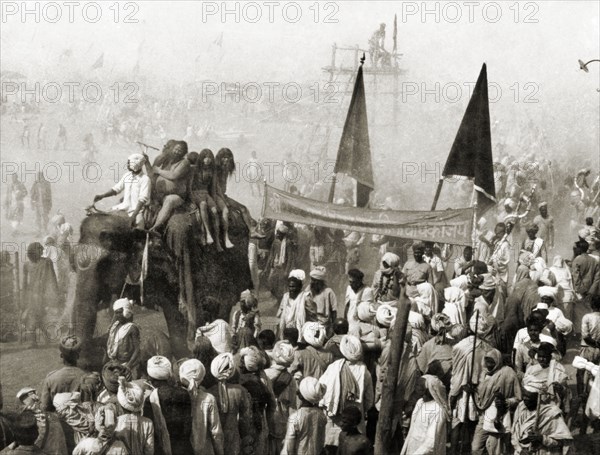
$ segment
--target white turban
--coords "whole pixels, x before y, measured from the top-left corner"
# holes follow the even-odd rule
[[[144,400],[144,391],[139,385],[133,382],[126,382],[125,378],[121,376],[118,380],[119,384],[117,395],[117,399],[120,405],[126,410],[132,412],[137,412],[142,408]]]
[[[321,324],[317,322],[308,322],[303,325],[302,331],[302,336],[305,341],[310,345],[316,348],[320,348],[324,345],[326,337],[326,328]]]
[[[390,268],[398,267],[400,264],[400,257],[394,253],[388,252],[383,255],[381,262],[382,262],[382,270],[383,268],[383,262],[387,263],[389,267]]]
[[[305,280],[306,276],[305,272],[303,270],[299,269],[295,269],[290,272],[288,278],[294,278],[302,282]]]
[[[200,384],[204,378],[206,371],[204,366],[200,360],[194,359],[190,359],[183,362],[180,366],[179,371],[179,375],[181,379],[185,379],[188,383],[188,391],[192,391],[196,389]]]
[[[214,349],[219,353],[231,352],[232,348],[232,337],[230,327],[228,323],[220,318],[211,323],[198,328],[196,332],[196,338],[203,336],[207,337],[210,341]]]
[[[549,310],[549,305],[547,303],[539,302],[536,306],[535,310]]]
[[[411,310],[409,313],[408,321],[412,328],[415,329],[425,329],[425,321],[423,315],[417,312]]]
[[[152,356],[147,362],[147,372],[150,377],[157,380],[166,380],[170,378],[172,373],[172,366],[170,361],[166,357],[160,356]]]
[[[302,379],[299,385],[299,391],[303,398],[309,402],[313,404],[317,404],[323,397],[327,389],[326,385],[319,382],[319,380],[313,377],[306,377]]]
[[[131,154],[128,158],[129,166],[135,173],[135,171],[139,171],[142,167],[144,163],[145,159],[144,155],[143,155],[139,153],[133,153],[135,154]]]
[[[370,322],[373,318],[375,316],[375,312],[371,309],[371,304],[368,302],[361,302],[357,307],[357,313],[358,319],[362,321],[363,322]]]
[[[117,300],[116,300],[113,305],[113,311],[116,311],[120,309],[123,309],[123,316],[127,318],[133,315],[133,304],[134,304],[133,300],[130,300],[126,298],[122,298]]]
[[[477,335],[479,336],[484,334],[488,331],[489,327],[488,320],[482,312],[479,312],[479,316],[477,324]],[[472,332],[475,332],[475,327],[477,319],[477,313],[473,313],[469,322],[469,326]]]
[[[53,405],[56,410],[59,411],[67,407],[71,404],[80,403],[80,392],[64,392],[62,393],[57,393],[53,398]]]
[[[295,350],[291,344],[286,340],[281,340],[276,342],[272,351],[272,358],[275,363],[281,366],[285,367],[289,367],[293,363]]]
[[[556,297],[558,293],[558,291],[557,287],[547,286],[543,286],[538,288],[538,293],[540,297],[550,297],[556,300]]]
[[[547,343],[552,345],[555,347],[557,347],[557,340],[551,336],[545,334],[541,334],[539,335],[540,343]]]
[[[265,366],[265,360],[260,351],[257,347],[253,346],[248,347],[244,348],[240,351],[240,357],[247,371],[252,372],[258,371]]]
[[[237,366],[234,358],[231,353],[223,353],[214,358],[211,364],[211,372],[214,377],[219,381],[226,381],[231,378],[235,374],[237,370]]]
[[[360,339],[355,336],[351,335],[345,335],[341,338],[339,349],[343,356],[348,360],[352,362],[356,362],[361,360],[363,352],[361,343]]]
[[[573,328],[573,322],[568,319],[564,317],[558,317],[554,322],[556,329],[564,335],[565,335],[571,332]]]
[[[376,315],[376,319],[379,324],[384,327],[391,327],[395,319],[397,313],[397,309],[387,304],[382,304],[377,310]]]
[[[326,280],[326,275],[327,271],[325,267],[321,266],[316,266],[310,273],[310,277],[317,280],[324,281]]]
[[[546,382],[545,380],[541,380],[530,374],[526,374],[523,379],[523,388],[531,393],[539,393],[544,391]]]

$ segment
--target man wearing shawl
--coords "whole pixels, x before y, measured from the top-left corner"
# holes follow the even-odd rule
[[[544,402],[551,402],[560,407],[563,411],[568,412],[570,404],[570,390],[568,384],[568,375],[563,365],[551,357],[556,348],[551,343],[540,343],[537,354],[537,363],[527,367],[523,381],[530,380],[536,380],[543,384],[546,389],[544,396]]]
[[[399,269],[400,265],[400,259],[398,255],[388,252],[383,255],[380,267],[374,274],[372,289],[374,301],[380,301],[385,302],[398,300],[401,294],[402,274]]]
[[[55,394],[53,399],[53,403],[56,413],[62,424],[66,442],[68,453],[72,453],[75,446],[83,439],[92,435],[95,431],[94,424],[94,412],[90,402],[84,403],[81,402],[81,396],[79,392],[64,392]]]
[[[554,404],[545,404],[540,396],[544,394],[544,386],[534,378],[530,377],[523,380],[523,401],[520,402],[515,411],[511,434],[511,441],[516,455],[526,455],[532,453],[540,455],[562,455],[570,444],[572,440],[572,436],[562,416],[561,410]],[[537,404],[540,399],[542,400],[538,411]]]
[[[479,415],[479,421],[476,427],[472,443],[472,455],[482,455],[487,448],[487,455],[500,455],[509,451],[510,443],[506,438],[511,429],[509,408],[514,408],[521,399],[521,389],[518,377],[512,368],[502,365],[502,354],[497,349],[493,349],[484,356],[480,381],[474,396]]]
[[[326,267],[318,266],[310,272],[311,283],[310,288],[305,294],[306,320],[319,322],[326,328],[328,336],[332,334],[332,325],[337,316],[337,302],[335,294],[332,289],[325,284],[327,272]]]
[[[271,382],[276,401],[276,406],[270,424],[270,453],[279,454],[282,448],[283,438],[285,437],[287,421],[290,413],[290,408],[295,408],[296,400],[296,384],[292,376],[287,370],[293,362],[295,350],[292,345],[287,341],[278,341],[273,348],[271,355],[271,366],[264,371]]]
[[[288,278],[288,292],[284,294],[282,299],[276,316],[279,318],[279,336],[283,338],[283,331],[287,328],[296,328],[300,333],[306,320],[305,307],[305,299],[306,295],[302,290],[305,277],[305,271],[298,269],[290,271]]]
[[[546,243],[549,249],[554,249],[554,221],[553,217],[548,215],[548,202],[543,201],[538,204],[539,214],[534,217],[533,222],[539,229],[538,233],[539,237]]]
[[[148,399],[144,405],[144,415],[151,415],[154,423],[156,452],[165,455],[177,454],[182,450],[188,454],[190,447],[191,423],[189,417],[192,412],[192,405],[190,397],[186,390],[172,385],[171,381],[172,373],[172,366],[170,361],[162,356],[154,356],[147,361],[147,372],[153,389]]]
[[[353,325],[358,323],[357,307],[363,302],[372,303],[374,302],[373,290],[369,287],[365,285],[363,281],[364,277],[364,273],[357,269],[352,269],[348,271],[348,280],[349,284],[346,290],[345,299],[345,317],[348,321],[350,331]]]
[[[300,405],[297,411],[290,415],[287,424],[287,429],[281,455],[290,455],[321,454],[325,446],[326,438],[325,434],[327,419],[319,407],[319,403],[327,388],[315,378],[311,377],[306,377],[300,382],[298,390],[298,396],[300,401]]]
[[[446,455],[447,423],[450,419],[450,411],[448,407],[445,387],[437,377],[432,375],[424,375],[417,383],[417,393],[423,396],[417,402],[412,414],[410,428],[400,455]]]
[[[454,345],[452,353],[452,375],[450,385],[449,399],[452,410],[452,446],[457,454],[461,437],[468,435],[469,441],[463,441],[463,446],[468,447],[478,418],[472,396],[473,388],[477,386],[481,374],[484,356],[493,348],[480,337],[489,332],[489,322],[484,316],[480,315],[477,321],[477,313],[470,318],[469,326],[471,333],[475,332],[477,322],[477,339],[475,344],[475,336],[471,335]],[[466,431],[463,431],[462,425],[467,425]],[[473,372],[470,370],[473,363]],[[473,362],[473,354],[476,360]]]
[[[254,453],[259,454],[268,453],[268,445],[269,429],[268,422],[274,411],[276,405],[275,398],[270,381],[264,372],[267,360],[263,354],[257,347],[252,346],[242,349],[239,354],[240,356],[240,384],[249,392],[252,402],[252,420],[254,440]]]
[[[238,455],[245,452],[251,447],[253,442],[251,397],[247,390],[237,383],[238,379],[238,369],[233,355],[229,353],[223,353],[215,357],[211,364],[211,373],[218,382],[208,390],[216,398],[221,426],[226,439],[227,454]]]
[[[433,337],[424,344],[417,358],[417,363],[421,372],[425,374],[429,374],[437,376],[444,384],[446,388],[449,388],[452,369],[452,347],[455,342],[448,337],[448,333],[452,326],[449,317],[441,312],[433,316],[430,329]]]
[[[120,377],[117,395],[119,404],[125,412],[118,417],[115,429],[115,434],[116,438],[124,442],[130,454],[143,455],[155,455],[154,428],[153,421],[147,417],[141,415],[144,402],[144,391],[138,384],[126,381],[124,377]]]
[[[507,226],[503,223],[498,223],[495,228],[494,233],[494,237],[492,240],[493,246],[491,255],[488,260],[488,264],[490,271],[494,271],[497,277],[506,284],[508,284],[508,265],[510,261],[510,248],[511,246],[507,238]]]
[[[333,360],[333,354],[323,349],[326,338],[326,330],[324,326],[316,322],[306,322],[302,331],[302,337],[307,346],[296,351],[295,359],[289,370],[291,374],[298,373],[305,377],[309,376],[319,378],[324,373],[328,366]]]
[[[23,289],[25,294],[22,302],[27,302],[22,317],[25,321],[27,331],[26,334],[32,334],[31,345],[37,344],[37,329],[41,331],[45,328],[50,316],[59,316],[59,290],[56,276],[51,259],[43,257],[44,248],[39,242],[35,242],[28,245],[27,250],[27,257],[28,261],[23,265]]]
[[[559,289],[562,296],[562,300],[565,316],[569,320],[573,321],[574,317],[573,309],[573,305],[575,298],[573,286],[573,281],[570,269],[566,266],[565,262],[561,256],[558,255],[554,257],[552,265],[550,269],[556,280],[556,284]]]
[[[374,406],[374,391],[372,377],[362,359],[363,354],[361,342],[357,337],[348,334],[341,339],[340,350],[344,358],[332,363],[318,381],[328,388],[320,404],[325,407],[328,419],[327,423],[326,446],[337,446],[339,435],[341,431],[341,413],[346,406],[352,403],[359,407],[363,416],[367,417],[367,412]],[[366,434],[366,425],[364,419],[358,427],[362,434]]]
[[[441,311],[449,317],[451,324],[466,327],[467,323],[466,312],[466,297],[465,293],[462,289],[455,287],[449,287],[444,290],[444,309]]]
[[[113,305],[114,317],[113,322],[108,332],[107,349],[107,356],[109,360],[116,360],[128,368],[131,372],[133,379],[139,378],[139,367],[141,354],[140,349],[140,331],[138,326],[133,322],[133,301],[123,298],[115,301]]]
[[[289,226],[279,222],[275,230],[275,238],[272,244],[266,266],[266,270],[269,270],[268,282],[270,291],[277,300],[281,300],[284,293],[286,279],[294,268],[295,270],[297,259],[297,246],[291,234]]]
[[[179,448],[173,450],[173,454],[184,453],[192,453],[196,455],[224,455],[224,438],[219,416],[218,407],[215,397],[206,391],[201,384],[205,374],[205,369],[202,363],[196,359],[190,359],[183,362],[179,368],[179,376],[182,385],[187,388],[192,402],[191,419],[191,441],[189,434],[186,441],[179,442]],[[189,448],[184,450],[184,444],[188,444]]]

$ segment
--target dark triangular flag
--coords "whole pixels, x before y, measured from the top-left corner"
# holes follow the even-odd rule
[[[368,129],[367,115],[362,63],[365,59],[363,55],[356,79],[352,97],[341,138],[334,173],[344,173],[357,180],[357,206],[362,207],[367,205],[370,192],[374,189],[374,185]]]
[[[496,203],[491,138],[488,92],[487,72],[486,64],[483,64],[480,74],[453,144],[443,172],[443,177],[456,176],[465,176],[473,179],[475,189],[478,193],[478,208],[481,213]]]
[[[96,61],[91,67],[91,69],[97,69],[102,67],[104,62],[104,53],[102,53],[98,59]]]

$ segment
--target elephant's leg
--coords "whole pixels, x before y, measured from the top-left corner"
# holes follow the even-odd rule
[[[187,345],[187,336],[188,329],[186,320],[177,307],[177,298],[173,299],[166,299],[161,302],[166,322],[168,328],[170,341],[173,352],[177,359],[189,356],[190,352]]]

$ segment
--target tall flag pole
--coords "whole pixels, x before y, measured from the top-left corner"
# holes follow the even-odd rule
[[[480,214],[494,205],[496,200],[492,151],[488,93],[487,70],[486,64],[484,62],[472,95],[459,128],[450,152],[437,189],[432,208],[434,210],[438,200],[444,178],[455,176],[463,176],[473,179],[476,198],[473,202],[478,208]]]
[[[394,21],[393,41],[393,55],[395,55],[397,51],[397,14],[395,14]]]
[[[363,66],[365,59],[365,54],[363,53],[357,75],[349,108],[341,138],[334,170],[334,177],[329,196],[329,203],[333,203],[336,181],[335,175],[343,172],[357,181],[357,190],[356,203],[357,207],[367,207],[370,195],[374,188],[374,183],[371,159],[366,103],[363,75]]]

